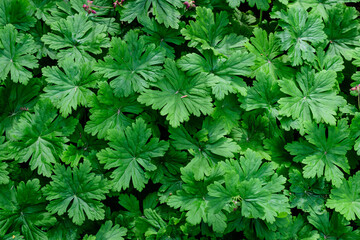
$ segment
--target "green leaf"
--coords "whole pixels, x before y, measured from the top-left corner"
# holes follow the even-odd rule
[[[241,149],[240,149],[239,153],[243,154],[249,149],[255,151],[262,156],[262,158],[269,160],[271,159],[270,155],[265,151],[263,142],[265,139],[265,133],[267,132],[266,119],[261,116],[256,115],[252,112],[247,112],[243,114],[243,119],[238,127],[233,128],[229,136],[237,142]]]
[[[326,206],[333,209],[341,214],[348,220],[355,220],[356,218],[360,218],[360,184],[359,186],[360,178],[360,172],[358,172],[347,180],[343,179],[342,184],[331,190],[330,198],[327,200]]]
[[[286,65],[285,60],[280,56],[284,53],[280,49],[280,42],[276,41],[276,39],[273,33],[267,33],[266,31],[259,28],[255,28],[253,32],[254,36],[250,38],[250,42],[246,43],[245,46],[250,52],[256,55],[255,64],[253,67],[252,76],[258,75],[261,72],[265,74],[268,74],[275,79],[284,77],[288,77],[294,74],[292,69]]]
[[[293,163],[291,155],[287,152],[284,148],[287,142],[285,138],[283,137],[275,137],[271,136],[271,137],[266,139],[263,141],[264,147],[267,153],[270,155],[272,163],[276,166],[276,165],[280,168],[286,168],[290,167]]]
[[[93,136],[97,135],[98,138],[105,138],[109,129],[123,130],[133,122],[132,116],[140,113],[143,111],[142,107],[136,100],[137,96],[133,95],[128,97],[120,98],[115,97],[111,88],[108,83],[104,82],[98,83],[99,87],[100,88],[97,95],[92,97],[89,102],[90,107],[90,120],[86,122],[85,131],[92,134]]]
[[[4,236],[3,240],[10,240],[19,239],[23,239],[24,237],[18,233],[17,232],[14,232],[10,233]]]
[[[54,169],[54,175],[51,176],[52,181],[43,188],[43,192],[49,202],[47,209],[52,213],[56,213],[62,216],[66,211],[75,224],[82,225],[86,218],[93,220],[103,220],[105,215],[104,204],[100,201],[106,199],[105,195],[108,191],[109,187],[107,181],[103,177],[91,172],[91,167],[89,162],[85,162],[76,167],[72,168],[68,167],[67,169],[61,165],[57,165]]]
[[[247,94],[242,103],[241,107],[245,109],[246,111],[250,111],[256,109],[265,109],[268,113],[274,117],[278,115],[278,106],[277,102],[283,95],[277,82],[273,78],[266,76],[264,72],[260,72],[257,76],[256,81],[253,82],[253,86],[247,92]]]
[[[61,65],[66,58],[80,63],[87,62],[91,62],[94,58],[88,53],[94,54],[98,54],[102,53],[102,48],[106,48],[109,47],[109,41],[106,34],[106,26],[97,25],[90,21],[85,14],[77,14],[72,16],[69,16],[65,19],[61,19],[51,24],[52,31],[41,38],[41,40],[51,48],[58,51],[57,57]]]
[[[184,71],[188,71],[188,74],[192,76],[201,73],[206,73],[209,82],[211,82],[212,92],[218,100],[221,100],[230,93],[240,93],[244,95],[246,85],[239,76],[248,76],[252,73],[250,68],[254,63],[254,55],[241,51],[235,51],[227,58],[223,58],[215,56],[210,52],[204,52],[204,57],[195,53],[191,53],[184,56],[178,61],[178,66]]]
[[[283,211],[278,211],[275,206],[279,207],[283,210],[287,211],[288,205],[286,204],[288,200],[285,196],[277,195],[272,196],[272,193],[265,188],[267,187],[261,187],[261,182],[256,179],[253,179],[243,182],[237,186],[238,193],[241,198],[241,213],[244,217],[251,218],[256,218],[265,219],[270,222],[274,221],[276,216]],[[274,204],[272,207],[269,203]],[[284,183],[284,181],[281,182]]]
[[[86,235],[83,239],[83,240],[88,239],[88,240],[92,239],[107,240],[121,240],[125,239],[122,237],[126,236],[126,234],[127,230],[123,227],[119,228],[121,227],[117,224],[113,226],[113,225],[112,221],[109,220],[102,224],[101,227],[96,235],[97,236],[89,235],[91,236]]]
[[[185,39],[190,41],[188,44],[189,47],[200,47],[204,50],[213,50],[216,55],[222,54],[226,55],[230,52],[241,49],[247,39],[242,36],[239,36],[234,33],[229,34],[227,26],[229,22],[227,13],[223,11],[214,15],[211,9],[206,8],[202,7],[196,7],[196,21],[190,21],[188,26],[180,31],[185,38]]]
[[[9,153],[16,153],[16,159],[19,163],[26,162],[30,159],[29,163],[31,170],[37,169],[38,174],[50,177],[53,166],[57,161],[62,152],[67,148],[68,136],[73,132],[77,123],[77,119],[69,118],[65,119],[57,115],[57,111],[52,107],[51,102],[43,100],[38,102],[34,109],[36,114],[25,113],[9,132],[10,140],[10,146]]]
[[[293,239],[314,240],[318,240],[320,236],[316,230],[313,230],[312,226],[308,223],[306,222],[306,218],[305,218],[300,214],[295,217],[291,217],[289,216],[286,222],[286,224],[281,225],[279,230],[277,232],[278,236],[278,239]]]
[[[158,80],[158,82],[151,84],[160,90],[147,89],[139,96],[138,101],[148,106],[151,105],[153,109],[161,109],[160,114],[164,116],[167,115],[166,119],[167,119],[172,127],[178,127],[183,121],[188,121],[191,114],[198,116],[202,114],[207,115],[212,113],[212,100],[209,92],[207,88],[208,84],[207,81],[206,74],[202,73],[192,77],[186,75],[176,67],[174,60],[167,59],[165,62],[164,78]]]
[[[87,98],[91,97],[94,93],[88,88],[96,88],[96,83],[100,77],[96,74],[92,74],[93,70],[93,64],[89,63],[75,63],[67,59],[63,61],[62,67],[63,71],[56,67],[49,68],[51,67],[42,68],[43,75],[48,84],[44,89],[45,93],[43,97],[51,100],[55,107],[59,109],[63,117],[67,117],[72,111],[77,109],[78,106],[87,106],[88,104]]]
[[[313,62],[315,57],[314,52],[316,51],[312,45],[314,45],[322,42],[326,39],[326,35],[323,30],[324,26],[321,20],[314,14],[308,14],[308,12],[301,7],[292,7],[286,12],[282,11],[280,15],[281,21],[280,19],[279,24],[284,30],[283,32],[279,32],[277,36],[281,42],[281,50],[287,51],[290,59],[292,59],[292,65],[295,66],[302,65],[304,60],[311,62]]]
[[[293,169],[289,174],[289,178],[288,180],[291,184],[289,191],[290,207],[296,207],[306,212],[321,213],[325,208],[325,199],[329,192],[328,188],[325,183],[325,179],[322,177],[318,179],[312,178],[304,178],[299,170]]]
[[[240,6],[240,4],[245,2],[245,0],[226,0],[231,8],[236,8]]]
[[[360,127],[360,113],[356,113],[354,117],[351,122],[350,128],[351,134],[351,138],[355,139],[354,150],[358,153],[356,154],[360,155]]]
[[[329,17],[329,10],[333,9],[337,4],[345,3],[350,2],[357,2],[357,0],[296,0],[292,2],[294,3],[285,3],[290,6],[297,7],[301,7],[307,10],[311,8],[310,12],[315,14],[327,21]]]
[[[359,22],[357,19],[359,15],[358,11],[353,7],[348,7],[343,4],[339,4],[329,9],[328,13],[329,17],[325,24],[324,30],[329,40],[327,53],[333,56],[339,55],[341,54],[348,61],[352,59],[354,53],[355,47],[360,47],[360,41]]]
[[[322,214],[317,214],[311,213],[308,219],[309,223],[313,225],[320,233],[320,239],[358,239],[360,236],[360,230],[353,230],[353,226],[352,228],[349,221],[348,221],[338,213],[334,212],[330,218],[330,213],[326,211]]]
[[[174,193],[170,196],[167,202],[168,205],[174,208],[180,208],[180,211],[186,211],[186,221],[193,225],[199,224],[202,220],[205,222],[212,221],[208,218],[215,218],[224,213],[215,213],[209,214],[207,210],[208,200],[207,187],[211,184],[221,179],[223,173],[218,168],[212,170],[208,177],[206,177],[201,181],[197,181],[194,177],[193,172],[189,169],[184,169],[181,171],[182,175],[181,177],[183,182],[182,189],[177,191],[176,194]]]
[[[161,71],[162,67],[157,65],[164,63],[165,51],[153,44],[146,44],[143,36],[139,37],[135,31],[131,30],[126,35],[122,41],[120,38],[112,38],[111,45],[109,52],[110,56],[106,56],[103,61],[99,61],[95,68],[100,73],[104,74],[104,77],[112,79],[110,85],[114,90],[115,95],[119,97],[128,96],[136,92],[142,92],[149,87],[149,82],[154,82],[161,77]]]
[[[157,171],[151,172],[151,178],[153,182],[153,183],[157,183],[161,182],[163,184],[162,189],[166,189],[166,187],[171,187],[172,183],[171,184],[169,179],[169,184],[166,184],[167,180],[163,180],[168,178],[174,177],[174,175],[178,175],[179,172],[180,174],[180,168],[184,166],[187,161],[188,161],[186,152],[178,151],[177,151],[173,148],[169,148],[169,149],[163,157],[154,159],[154,163],[157,167]]]
[[[0,80],[5,80],[10,73],[10,79],[15,83],[19,82],[26,85],[30,79],[34,75],[26,68],[32,69],[36,68],[38,65],[36,58],[33,54],[37,51],[36,46],[33,39],[31,35],[27,34],[19,34],[13,25],[8,24],[2,29],[0,29],[0,65],[2,66],[0,69]]]
[[[247,0],[250,7],[253,7],[256,3],[257,8],[261,10],[262,11],[267,11],[269,8],[270,7],[269,2],[268,0]]]
[[[5,161],[0,161],[0,184],[8,184],[10,179],[8,175],[9,175],[9,172],[7,170],[8,166],[9,165],[4,162]],[[0,142],[1,144],[1,140]]]
[[[338,121],[337,126],[330,126],[327,130],[327,135],[324,124],[319,125],[312,123],[307,124],[305,131],[307,134],[305,137],[307,142],[303,141],[288,143],[284,148],[289,151],[291,155],[295,155],[294,161],[301,162],[306,165],[303,170],[303,175],[305,178],[309,178],[325,176],[325,179],[332,182],[332,184],[339,187],[344,177],[342,170],[346,173],[349,173],[350,167],[346,155],[347,151],[351,148],[352,143],[349,137],[350,133],[346,120],[344,119]]]
[[[106,33],[113,36],[118,33],[119,33],[120,29],[119,23],[115,22],[115,18],[110,16],[114,16],[114,9],[110,7],[112,5],[106,0],[96,0],[96,2],[91,3],[91,9],[95,10],[97,14],[87,14],[88,20],[93,22],[95,25],[99,25]],[[84,14],[85,12],[83,5],[87,3],[82,0],[73,0],[67,1],[59,0],[55,0],[52,2],[56,2],[56,8],[52,9],[46,9],[50,12],[45,13],[46,20],[46,24],[50,25],[62,19],[65,19],[69,16],[73,16],[77,14]],[[47,0],[32,0],[35,1],[42,1],[42,4]]]
[[[31,5],[30,7],[30,2],[27,0],[1,0],[0,3],[0,28],[3,27],[8,24],[11,24],[15,26],[15,28],[23,31],[27,31],[32,27],[35,25],[36,19],[32,16],[34,12],[34,10]]]
[[[72,167],[78,166],[80,160],[87,161],[91,162],[92,166],[96,169],[100,169],[96,154],[97,152],[106,147],[106,142],[101,140],[96,137],[90,135],[85,132],[80,122],[76,127],[75,131],[69,138],[71,143],[74,144],[69,144],[68,148],[63,152],[60,158],[62,162],[68,164]]]
[[[203,179],[205,175],[208,175],[215,163],[225,158],[231,158],[235,156],[234,154],[238,152],[241,148],[230,138],[224,136],[228,133],[226,130],[224,125],[215,121],[210,118],[206,118],[203,123],[201,131],[198,131],[192,138],[184,127],[172,128],[169,130],[172,141],[172,146],[179,150],[188,150],[193,156],[192,160],[187,165],[185,168],[192,172],[193,172],[195,180],[199,180]]]
[[[216,100],[214,104],[215,108],[212,114],[211,115],[214,120],[216,120],[225,126],[225,131],[226,129],[229,133],[230,132],[232,128],[238,126],[240,118],[241,118],[241,110],[238,104],[237,97],[236,99],[235,95],[229,94],[222,100]]]
[[[141,214],[139,203],[138,199],[134,196],[132,195],[120,194],[119,197],[119,204],[127,210],[129,215],[137,215]]]
[[[48,17],[46,16],[52,11],[56,11],[57,9],[57,3],[61,0],[31,0],[29,1],[33,8],[35,8],[35,16],[39,19],[46,21]]]
[[[296,79],[285,79],[278,81],[282,92],[289,96],[282,98],[278,101],[280,105],[280,114],[290,117],[291,116],[293,120],[299,119],[303,125],[305,122],[314,120],[317,124],[323,121],[331,125],[335,125],[335,120],[336,110],[340,107],[346,104],[346,102],[343,97],[337,95],[334,88],[337,83],[336,78],[336,73],[332,71],[323,71],[316,73],[308,67],[302,67],[301,72],[297,72]]]
[[[25,182],[27,183],[21,182],[16,186],[12,183],[5,185],[0,185],[0,236],[3,237],[7,232],[18,231],[28,240],[48,240],[45,230],[56,223],[56,218],[46,211],[46,201],[41,192],[40,187],[40,181],[36,178]]]
[[[49,240],[60,240],[64,239],[71,240],[75,240],[80,239],[80,233],[82,230],[79,226],[74,224],[69,218],[65,216],[63,217],[58,216],[56,224],[48,231],[48,236]]]
[[[105,164],[104,168],[109,169],[116,168],[112,172],[111,176],[114,190],[118,191],[129,188],[130,181],[132,181],[133,185],[138,191],[142,191],[149,179],[149,175],[145,174],[149,171],[155,171],[156,167],[152,162],[152,158],[163,156],[169,147],[168,143],[164,141],[159,141],[159,139],[155,137],[151,138],[152,132],[146,125],[143,119],[138,118],[137,121],[123,131],[119,131],[115,129],[111,129],[108,133],[109,145],[112,148],[106,148],[97,154],[101,164]]]
[[[325,51],[320,48],[318,48],[316,54],[315,62],[314,67],[317,71],[327,70],[331,70],[337,72],[341,72],[344,68],[344,62],[343,58],[339,55],[335,55],[328,51],[325,54]]]
[[[148,44],[155,43],[157,47],[158,46],[166,51],[166,56],[170,58],[175,58],[175,50],[172,44],[179,45],[181,44],[185,41],[181,35],[179,30],[177,29],[166,28],[165,26],[156,22],[155,19],[147,18],[145,18],[138,21],[144,26],[142,29],[144,32],[148,34],[149,35],[144,37],[146,44]]]
[[[289,213],[289,206],[287,197],[280,193],[284,188],[285,178],[276,174],[269,163],[263,163],[260,155],[250,149],[245,152],[245,157],[241,157],[239,161],[235,160],[228,160],[220,164],[225,173],[224,182],[216,182],[208,187],[209,194],[212,198],[209,199],[209,211],[213,212],[217,212],[223,209],[230,212],[234,209],[241,208],[241,215],[247,218],[259,218],[271,223],[275,222],[275,217],[284,212]]]
[[[18,121],[20,117],[24,115],[27,111],[32,110],[38,99],[40,88],[36,81],[32,81],[26,86],[22,84],[16,83],[11,82],[13,81],[7,81],[5,86],[0,88],[0,96],[2,96],[0,99],[0,128],[5,130],[6,135],[8,135],[8,131],[13,128],[13,125]],[[1,136],[3,134],[0,129]]]
[[[36,46],[37,51],[36,54],[36,58],[40,59],[43,57],[49,57],[52,59],[56,59],[56,51],[52,49],[48,48],[50,47],[44,43],[41,39],[42,36],[46,34],[50,31],[50,27],[44,23],[40,21],[38,21],[35,26],[35,27],[31,29],[29,33],[33,36]]]
[[[138,19],[147,15],[149,11],[150,6],[152,6],[152,12],[155,16],[155,18],[159,23],[163,23],[168,29],[169,26],[176,29],[179,27],[179,22],[180,14],[178,10],[183,5],[181,0],[135,0],[133,1],[127,1],[124,8],[121,12],[121,20],[123,21],[132,22],[135,18],[139,18]]]

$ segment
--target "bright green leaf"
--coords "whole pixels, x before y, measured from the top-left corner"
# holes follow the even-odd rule
[[[2,29],[0,29],[0,80],[5,80],[10,73],[10,79],[15,83],[19,82],[26,85],[30,79],[34,75],[27,69],[35,69],[38,65],[37,60],[33,54],[37,51],[36,46],[33,39],[31,35],[27,34],[19,34],[16,29],[12,25],[8,24]]]
[[[120,38],[112,38],[111,45],[109,52],[110,56],[106,56],[103,61],[99,61],[95,68],[100,73],[104,74],[104,77],[112,79],[110,85],[114,90],[114,94],[119,97],[128,96],[136,92],[142,92],[149,87],[150,82],[154,82],[161,77],[161,66],[158,65],[164,63],[165,51],[153,44],[146,44],[145,40],[143,36],[139,37],[135,31],[129,31],[122,41]]]
[[[122,131],[114,129],[109,130],[108,134],[109,144],[110,148],[106,148],[97,154],[101,164],[105,164],[105,169],[109,169],[116,168],[112,172],[111,176],[114,190],[118,191],[129,188],[130,180],[136,189],[140,191],[144,188],[150,177],[145,173],[148,171],[156,171],[156,166],[151,162],[152,158],[163,156],[169,147],[168,143],[164,141],[159,141],[159,139],[154,137],[151,138],[152,133],[145,123],[143,119],[138,118],[136,122]]]
[[[50,183],[43,188],[43,192],[46,196],[46,198],[49,202],[47,209],[52,213],[57,213],[62,216],[66,211],[75,224],[82,225],[86,218],[93,220],[103,220],[105,215],[104,204],[100,201],[106,199],[105,195],[108,191],[109,187],[107,181],[103,179],[103,177],[91,172],[91,167],[89,162],[85,162],[76,167],[72,168],[68,167],[67,169],[62,165],[57,165],[54,170],[54,174],[51,176],[52,180]]]
[[[207,88],[208,85],[206,75],[204,73],[191,77],[185,74],[177,68],[173,60],[167,59],[165,62],[164,78],[158,80],[158,82],[151,84],[159,90],[154,90],[150,89],[146,90],[139,96],[138,101],[148,106],[151,105],[153,109],[161,109],[160,114],[163,115],[167,115],[167,119],[172,127],[177,127],[185,121],[188,121],[191,114],[198,116],[202,114],[207,115],[212,113],[212,100],[208,89]]]

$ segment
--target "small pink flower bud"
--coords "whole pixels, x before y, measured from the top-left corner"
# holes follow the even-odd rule
[[[88,4],[92,4],[93,2],[94,1],[90,1],[88,0],[87,2]]]
[[[96,14],[96,11],[95,10],[91,10],[91,13]]]
[[[85,3],[83,6],[84,9],[87,9],[88,7]]]
[[[114,8],[118,7],[116,6],[121,6],[124,0],[120,0],[122,1],[120,2],[117,0],[113,3]]]
[[[360,84],[356,86],[351,88],[350,90],[352,91],[356,91],[360,89]]]
[[[190,6],[189,2],[185,1],[184,4],[186,7],[187,10]]]

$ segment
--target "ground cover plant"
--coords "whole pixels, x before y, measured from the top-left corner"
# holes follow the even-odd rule
[[[0,239],[52,240],[191,239],[259,239],[274,240],[307,239],[360,239],[360,70],[360,45],[359,0],[124,0],[0,0]]]

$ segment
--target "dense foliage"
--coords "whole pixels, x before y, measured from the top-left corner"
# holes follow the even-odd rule
[[[360,239],[360,70],[359,0],[122,0],[0,0],[0,239],[52,240],[191,239],[260,239],[273,240]]]

